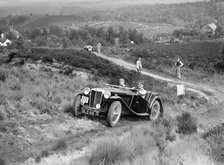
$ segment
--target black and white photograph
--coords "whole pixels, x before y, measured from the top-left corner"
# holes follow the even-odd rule
[[[0,0],[0,165],[224,165],[224,0]]]

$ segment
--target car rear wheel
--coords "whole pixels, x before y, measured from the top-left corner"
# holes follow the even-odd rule
[[[79,95],[77,95],[74,100],[73,103],[73,108],[72,106],[74,116],[78,116],[79,112],[81,108],[81,96]]]
[[[151,108],[150,116],[150,120],[157,120],[159,117],[161,113],[161,107],[162,109],[160,102],[158,100],[154,100],[154,101]]]
[[[122,106],[120,101],[114,101],[110,106],[107,116],[107,120],[110,126],[112,127],[116,126],[116,125],[118,122],[120,118],[122,109]]]

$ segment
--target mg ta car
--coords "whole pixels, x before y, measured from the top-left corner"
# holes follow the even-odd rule
[[[73,112],[76,117],[83,114],[97,116],[102,116],[106,118],[108,123],[112,127],[116,126],[122,114],[134,115],[139,116],[148,116],[150,120],[157,120],[163,113],[163,109],[162,102],[158,94],[153,92],[148,91],[142,95],[137,89],[130,88],[114,85],[107,84],[105,87],[95,88],[91,89],[87,87],[75,96],[73,103]]]

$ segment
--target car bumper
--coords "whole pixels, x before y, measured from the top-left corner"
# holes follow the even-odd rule
[[[84,114],[95,116],[100,116],[100,109],[90,108],[92,107],[83,106],[81,109],[81,113]]]

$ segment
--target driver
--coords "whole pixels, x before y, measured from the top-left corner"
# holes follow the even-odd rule
[[[120,78],[119,81],[119,85],[123,87],[127,86],[125,85],[125,81],[124,78]]]

